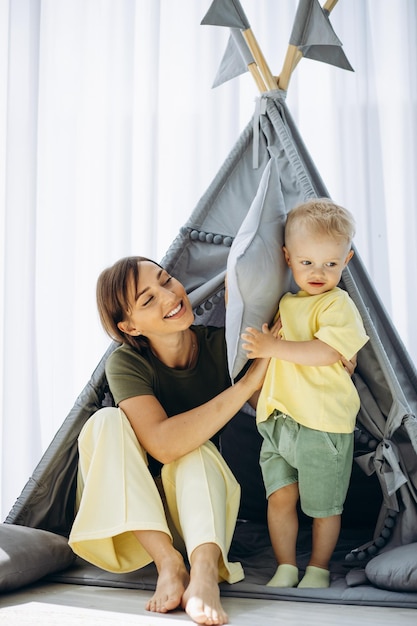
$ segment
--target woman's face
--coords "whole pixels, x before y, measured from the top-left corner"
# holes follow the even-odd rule
[[[139,280],[136,286],[133,277],[128,289],[130,307],[126,319],[118,324],[120,330],[133,336],[143,335],[152,341],[153,336],[159,336],[186,330],[194,321],[194,316],[191,305],[183,285],[177,280],[169,275],[164,269],[149,261],[142,261],[139,265]]]

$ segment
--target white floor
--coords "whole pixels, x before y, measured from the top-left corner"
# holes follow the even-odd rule
[[[150,592],[132,590],[64,584],[49,584],[45,583],[0,596],[0,626],[78,626],[82,625],[95,626],[172,626],[194,623],[181,611],[176,611],[167,615],[156,615],[148,612],[143,608]],[[283,624],[290,626],[368,626],[417,626],[417,609],[412,609],[323,604],[299,602],[257,600],[233,598],[222,598],[223,605],[229,616],[229,624],[239,626],[269,626]]]

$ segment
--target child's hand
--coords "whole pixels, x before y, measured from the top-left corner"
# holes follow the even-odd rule
[[[259,331],[251,327],[247,327],[245,332],[241,336],[244,342],[242,346],[246,352],[249,359],[262,358],[267,358],[272,355],[274,346],[278,338],[279,337],[274,337],[273,333],[269,330],[268,326],[265,322],[262,327],[262,332]]]

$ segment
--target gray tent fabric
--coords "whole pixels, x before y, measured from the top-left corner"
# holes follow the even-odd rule
[[[347,70],[354,71],[348,60],[342,48],[342,44],[336,35],[330,23],[328,15],[328,11],[323,10],[318,0],[300,0],[297,11],[289,43],[298,47],[304,57],[327,63],[341,68]]]
[[[214,88],[248,71],[248,66],[255,61],[245,41],[240,29],[236,28],[231,28],[229,38],[225,52],[213,83],[212,87]]]
[[[212,4],[201,22],[202,25],[212,25],[227,26],[233,28],[237,28],[245,30],[251,27],[239,0],[214,0]]]
[[[417,608],[417,588],[402,587],[404,573],[400,568],[384,577],[380,567],[376,584],[367,576],[366,565],[385,554],[385,566],[397,549],[408,544],[415,549],[417,542],[417,372],[378,296],[357,252],[343,275],[343,284],[360,311],[370,340],[360,353],[354,378],[361,400],[355,435],[355,461],[351,484],[342,520],[342,533],[331,564],[331,586],[327,589],[277,589],[266,586],[276,567],[266,525],[266,504],[258,460],[260,441],[252,411],[246,404],[220,435],[220,449],[242,486],[242,502],[231,555],[243,563],[246,579],[235,585],[221,584],[221,594],[230,596]],[[273,154],[279,165],[282,196],[287,210],[305,197],[329,195],[308,153],[286,106],[284,92],[277,90],[260,95],[263,105],[259,106],[211,184],[170,246],[161,263],[185,285],[194,308],[196,324],[225,325],[224,280],[230,248],[256,194],[264,171]],[[68,538],[74,514],[75,484],[77,468],[77,437],[86,420],[100,407],[114,404],[105,377],[105,361],[118,344],[111,343],[6,519],[4,523],[42,529]],[[147,589],[154,589],[157,572],[152,564],[140,571],[125,575],[110,574],[77,559],[74,565],[47,579],[61,582]],[[306,566],[311,538],[310,520],[303,520],[297,550],[300,568]],[[253,151],[257,153],[257,168],[253,167]],[[385,583],[377,587],[382,575]]]

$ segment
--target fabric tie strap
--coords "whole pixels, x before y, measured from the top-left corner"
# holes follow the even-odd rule
[[[267,104],[265,96],[260,96],[256,98],[255,111],[253,121],[253,160],[252,158],[253,169],[257,169],[259,166],[259,145],[260,123],[260,116],[265,114]]]

